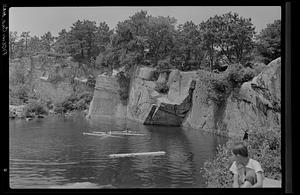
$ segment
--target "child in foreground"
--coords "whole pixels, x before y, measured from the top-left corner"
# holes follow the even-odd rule
[[[255,160],[248,157],[248,152],[247,147],[241,142],[237,142],[234,146],[232,151],[234,155],[234,161],[231,166],[229,170],[234,174],[233,177],[233,187],[236,188],[261,188],[263,184],[263,170],[259,162]]]

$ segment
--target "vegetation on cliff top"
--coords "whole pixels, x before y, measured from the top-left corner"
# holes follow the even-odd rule
[[[236,13],[229,12],[221,15],[216,15],[198,24],[189,21],[176,27],[177,20],[172,17],[154,16],[150,15],[145,11],[139,11],[125,20],[118,23],[115,29],[110,29],[106,22],[102,21],[97,25],[95,21],[85,20],[79,20],[72,24],[70,30],[62,29],[56,38],[49,31],[40,37],[30,35],[30,32],[23,32],[19,36],[17,32],[9,32],[9,40],[10,58],[18,58],[32,55],[38,52],[54,52],[58,54],[72,56],[73,60],[81,65],[86,63],[89,69],[93,69],[110,70],[114,68],[125,67],[125,70],[129,70],[131,66],[139,65],[152,66],[157,67],[162,62],[168,61],[169,66],[183,71],[196,70],[202,68],[215,69],[220,65],[238,63],[245,65],[248,61],[259,59],[263,60],[267,62],[280,56],[280,20],[276,20],[273,24],[268,25],[266,29],[264,29],[255,37],[254,27],[250,18],[245,18],[240,16]]]
[[[255,70],[247,67],[247,68],[244,67],[240,64],[232,64],[227,70],[221,73],[207,72],[206,74],[202,74],[199,78],[200,79],[206,83],[208,92],[208,100],[211,100],[218,105],[222,105],[226,102],[227,98],[233,90],[235,88],[236,88],[240,87],[243,83],[248,81],[252,79],[255,75]]]

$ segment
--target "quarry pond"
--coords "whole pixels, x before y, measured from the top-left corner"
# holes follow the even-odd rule
[[[71,117],[64,117],[58,116],[30,121],[22,120],[10,120],[9,125],[10,130],[9,139],[9,161],[10,185],[11,189],[26,188],[53,188],[79,186],[85,188],[99,188],[103,187],[122,188],[199,188],[206,187],[201,171],[204,162],[215,155],[217,145],[226,143],[227,139],[216,135],[187,128],[145,125],[127,120],[100,118],[96,120],[88,120],[81,114]],[[122,131],[127,128],[145,136],[127,136],[103,137],[87,135],[82,133],[97,131]],[[149,152],[157,151],[164,151],[165,155],[153,156],[136,156],[117,158],[109,158],[110,154]]]

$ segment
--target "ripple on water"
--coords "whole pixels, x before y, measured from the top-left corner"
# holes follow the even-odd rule
[[[124,188],[130,188],[191,187],[199,185],[202,181],[199,173],[195,173],[202,165],[204,160],[212,156],[216,146],[220,143],[220,139],[215,139],[206,135],[207,137],[199,135],[192,131],[185,131],[180,128],[151,127],[138,124],[130,121],[124,122],[109,120],[103,121],[99,120],[97,123],[92,125],[84,119],[76,118],[76,120],[65,120],[57,118],[57,119],[34,121],[27,123],[23,123],[10,121],[10,185],[16,188],[47,188],[53,186],[72,186],[74,184],[87,187],[84,182],[90,182],[96,186],[113,184],[113,186]],[[147,136],[125,136],[121,138],[102,138],[94,136],[86,136],[81,133],[88,131],[104,131],[105,129],[120,130],[124,130],[125,126],[131,129]],[[110,154],[142,152],[152,152],[154,151],[164,151],[167,153],[161,156],[141,156],[122,158],[108,158]]]

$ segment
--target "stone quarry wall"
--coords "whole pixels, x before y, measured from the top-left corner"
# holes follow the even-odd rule
[[[45,54],[38,54],[38,55],[10,60],[10,67],[9,76],[11,76],[11,71],[17,66],[22,66],[24,67],[26,77],[29,79],[31,86],[30,86],[39,97],[46,100],[51,100],[53,103],[60,102],[70,95],[73,90],[68,79],[68,73],[70,73],[70,64],[73,63],[69,58],[65,57],[52,57]],[[46,76],[50,79],[46,81],[40,78]],[[55,80],[57,78],[58,82],[51,82],[51,79]]]
[[[109,117],[126,118],[126,106],[122,105],[118,92],[119,88],[119,85],[117,81],[116,77],[113,77],[105,75],[99,75],[97,78],[94,93],[94,95],[90,105],[89,110],[88,116],[92,118],[103,117]]]
[[[234,89],[227,99],[224,105],[218,106],[211,101],[207,101],[207,89],[205,83],[202,82],[201,79],[197,80],[193,96],[193,105],[189,115],[183,123],[183,126],[189,127],[231,137],[236,136],[243,136],[245,130],[249,130],[249,132],[254,129],[280,129],[281,125],[280,119],[281,115],[281,59],[279,58],[270,63],[264,70],[250,81],[243,83],[241,87]],[[200,72],[199,77],[204,76],[205,72]]]
[[[151,106],[156,104],[155,97],[160,96],[154,89],[156,85],[151,79],[153,73],[155,69],[146,67],[142,67],[144,68],[138,68],[134,70],[133,76],[131,79],[131,84],[127,109],[127,115],[128,119],[134,120],[143,123],[146,119],[148,115],[152,108],[153,107]]]
[[[70,72],[70,64],[72,63],[69,58],[63,57],[53,57],[45,55],[39,54],[40,55],[32,56],[30,60],[31,68],[33,70],[32,75],[33,87],[38,95],[44,99],[48,99],[55,103],[63,101],[67,97],[71,95],[73,91],[72,87],[68,79]],[[40,78],[47,75],[48,79],[49,80],[45,81]]]
[[[191,101],[192,91],[189,89],[192,88],[192,81],[197,72],[181,72],[177,70],[172,70],[168,77],[165,72],[161,73],[157,80],[158,81],[151,81],[151,76],[155,70],[151,68],[145,67],[141,67],[136,69],[135,75],[132,81],[132,85],[130,93],[128,106],[127,110],[127,114],[128,118],[137,121],[141,122],[146,125],[157,125],[180,126],[182,122],[189,110],[191,106]],[[155,88],[157,84],[162,82],[166,82],[169,88],[168,94],[162,94],[157,92]]]
[[[239,88],[233,90],[223,105],[217,105],[212,101],[207,98],[208,92],[206,84],[200,78],[205,76],[209,73],[205,71],[199,71],[183,72],[176,70],[172,70],[168,77],[165,72],[161,74],[157,82],[152,80],[155,69],[147,67],[139,67],[134,70],[131,81],[128,104],[124,107],[121,103],[117,92],[118,86],[116,79],[108,76],[99,76],[97,82],[89,113],[90,117],[105,116],[110,116],[129,119],[137,121],[147,125],[168,125],[189,127],[222,135],[229,136],[243,136],[244,130],[272,128],[280,128],[281,106],[281,59],[278,58],[265,67],[262,72],[255,77],[250,81],[245,83]],[[155,88],[159,82],[166,82],[170,89],[167,94],[158,93]]]

